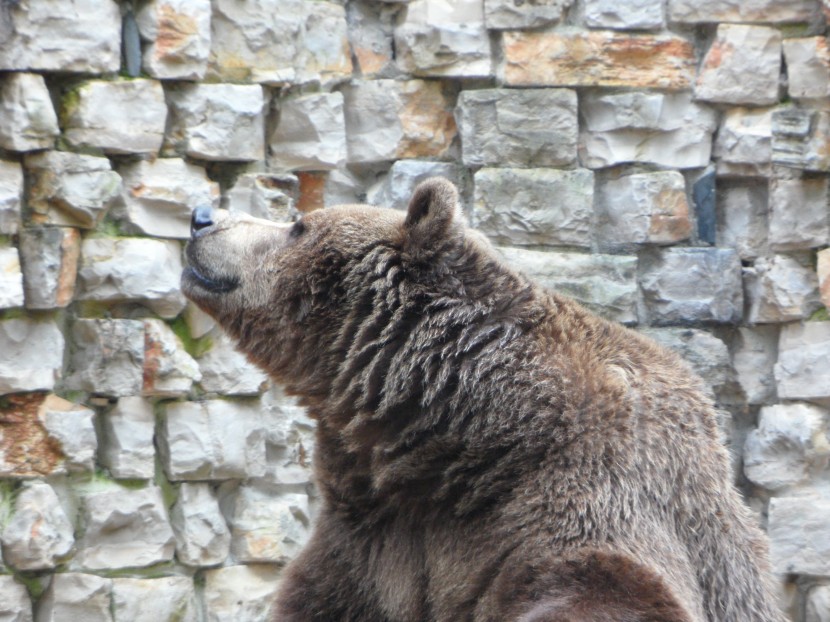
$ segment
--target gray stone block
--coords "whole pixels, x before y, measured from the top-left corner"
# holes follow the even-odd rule
[[[157,319],[144,319],[145,346],[144,351],[143,384],[142,395],[157,397],[181,397],[189,392],[194,382],[198,382],[202,378],[198,364],[185,350],[181,341],[167,324]]]
[[[830,359],[830,322],[789,323],[783,327],[780,335],[778,360],[774,368],[779,399],[804,400],[811,401],[826,405],[830,404],[830,365],[827,364]]]
[[[153,444],[155,421],[152,403],[147,399],[135,396],[120,397],[114,407],[101,417],[101,425],[103,436],[100,458],[102,464],[108,468],[113,477],[127,479],[152,479],[155,471],[155,452]]]
[[[818,3],[813,0],[790,0],[783,2],[776,0],[708,0],[704,4],[698,0],[668,0],[669,21],[687,23],[747,22],[768,23],[800,23],[807,22],[816,17],[819,10]]]
[[[20,234],[19,245],[26,308],[34,310],[64,308],[73,301],[80,251],[81,239],[78,229],[58,227],[25,228]]]
[[[778,251],[801,250],[823,246],[830,244],[830,209],[828,209],[828,178],[824,176],[807,176],[791,179],[779,175],[773,178],[770,185],[770,212],[769,235],[771,248]]]
[[[485,23],[488,29],[505,30],[532,28],[538,28],[552,25],[561,20],[565,12],[572,4],[574,0],[539,0],[532,2],[517,2],[513,0],[484,0]]]
[[[626,2],[617,2],[613,0],[586,0],[585,7],[585,22],[589,27],[628,30],[655,30],[660,29],[664,26],[663,5],[663,0],[630,0]]]
[[[454,163],[418,160],[398,160],[392,166],[387,174],[376,184],[368,190],[366,199],[369,204],[401,210],[406,210],[415,188],[420,182],[428,178],[437,176],[446,178],[455,184],[463,194],[465,182],[460,166]]]
[[[830,168],[830,111],[801,108],[780,108],[773,113],[772,137],[773,162],[784,166],[811,171],[827,172]]]
[[[763,404],[773,402],[776,396],[776,387],[773,367],[777,359],[778,351],[779,327],[774,325],[768,326],[744,327],[739,328],[731,345],[732,364],[747,402],[751,404]]]
[[[112,580],[94,575],[74,572],[56,573],[45,592],[38,602],[37,609],[36,622],[65,622],[69,620],[82,620],[86,622],[115,622],[111,610],[111,602]]]
[[[267,620],[271,618],[271,611],[280,583],[280,569],[277,565],[261,564],[229,566],[204,572],[205,580],[204,597],[206,622],[253,621]]]
[[[22,168],[19,163],[4,160],[0,160],[0,235],[9,235],[17,233],[20,227],[21,213],[21,205],[24,188],[24,181]]]
[[[743,181],[730,180],[719,184],[716,197],[717,209],[716,242],[721,246],[735,249],[743,260],[751,260],[769,253],[768,234],[768,203],[769,197],[767,182],[755,180]]]
[[[766,176],[771,173],[772,149],[772,115],[775,108],[746,108],[740,107],[727,110],[719,128],[713,154],[717,161],[719,175],[739,177],[752,176]]]
[[[271,169],[288,171],[301,170],[328,170],[344,167],[347,157],[346,134],[343,107],[343,96],[340,92],[306,95],[280,101],[279,108],[279,120],[269,139],[270,156],[268,162]]]
[[[4,74],[0,82],[0,147],[13,151],[27,151],[51,148],[60,132],[56,115],[43,77],[37,74],[21,73]]]
[[[821,306],[817,277],[814,270],[803,266],[793,258],[783,255],[775,255],[757,259],[752,267],[744,268],[745,291],[748,304],[747,320],[751,323],[760,323],[783,322],[806,319]]]
[[[147,43],[144,48],[142,65],[147,74],[156,78],[163,79],[198,80],[204,78],[211,44],[211,0],[152,0],[141,7],[136,16],[136,23],[141,36]]]
[[[223,517],[215,494],[208,483],[185,483],[180,484],[177,500],[171,511],[171,521],[176,540],[176,555],[178,560],[187,566],[202,567],[222,564],[227,559],[230,549],[231,535]]]
[[[132,578],[112,578],[112,605],[115,622],[195,622],[199,620],[197,603],[192,578],[184,576],[173,576],[148,579]]]
[[[71,345],[70,374],[65,383],[67,388],[117,397],[129,396],[140,394],[143,384],[144,350],[145,335],[143,322],[135,320],[77,319],[71,327]]]
[[[21,268],[19,253],[17,248],[13,246],[5,246],[0,241],[0,310],[11,308],[22,307],[24,303],[23,274]]]
[[[33,620],[31,599],[25,586],[21,583],[12,575],[0,575],[0,619],[10,622],[32,622]]]
[[[39,321],[29,318],[13,318],[0,321],[0,395],[17,392],[32,391],[48,391],[54,389],[56,381],[62,376],[64,349],[64,337],[54,321]]]
[[[771,498],[769,506],[769,520],[770,554],[773,572],[783,574],[830,575],[830,523],[826,520],[830,512],[830,500],[812,494],[801,496]]]

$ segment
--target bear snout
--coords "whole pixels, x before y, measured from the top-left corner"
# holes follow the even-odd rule
[[[212,207],[208,205],[203,205],[201,206],[197,206],[192,212],[191,216],[190,231],[191,237],[194,237],[199,231],[213,225],[213,219],[212,215],[213,211]]]

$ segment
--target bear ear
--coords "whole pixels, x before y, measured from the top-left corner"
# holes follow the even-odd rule
[[[407,237],[407,242],[411,249],[428,247],[434,244],[439,240],[445,238],[450,231],[462,221],[458,192],[454,185],[446,179],[436,177],[425,180],[417,186],[410,201],[404,223],[404,227]]]

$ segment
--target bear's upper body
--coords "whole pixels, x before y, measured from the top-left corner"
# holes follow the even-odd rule
[[[303,401],[318,424],[314,472],[323,502],[310,542],[285,571],[274,618],[281,621],[364,622],[492,621],[759,622],[783,620],[769,591],[765,541],[733,488],[726,452],[719,442],[713,409],[698,380],[677,357],[635,332],[596,317],[575,302],[540,287],[505,264],[481,236],[465,227],[452,184],[435,178],[418,186],[407,213],[365,206],[342,206],[309,213],[296,223],[284,225],[221,212],[195,211],[183,291],[222,325],[251,359]]]

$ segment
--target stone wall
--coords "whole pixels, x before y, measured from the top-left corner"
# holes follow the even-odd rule
[[[684,355],[710,386],[734,460],[735,477],[771,538],[782,601],[797,622],[830,620],[830,363],[830,213],[830,55],[820,0],[476,0],[399,2],[295,0],[0,0],[0,619],[21,621],[263,621],[283,567],[306,539],[316,503],[309,472],[314,427],[301,410],[240,356],[209,319],[186,303],[178,287],[190,210],[205,203],[281,220],[336,202],[367,201],[402,209],[417,180],[442,174],[460,185],[470,221],[501,247],[507,260],[608,317],[648,334]]]

